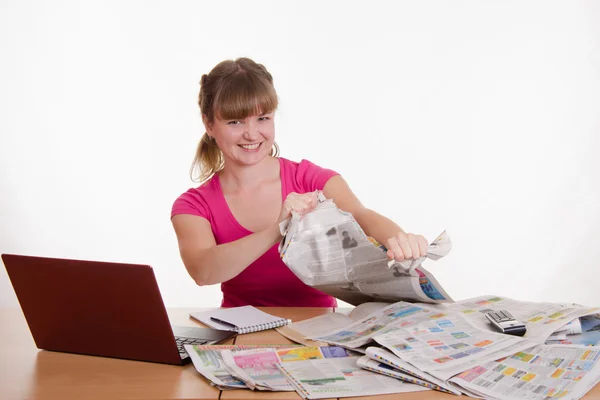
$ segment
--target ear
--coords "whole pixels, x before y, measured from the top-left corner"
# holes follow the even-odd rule
[[[212,130],[212,125],[209,120],[208,117],[204,114],[202,114],[202,120],[205,127],[206,132],[211,132]]]

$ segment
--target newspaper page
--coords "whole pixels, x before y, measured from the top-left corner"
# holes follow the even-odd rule
[[[577,329],[569,331],[551,335],[545,343],[548,344],[570,344],[590,346],[600,346],[600,314],[595,314],[582,317],[578,319],[580,331],[577,333]]]
[[[556,331],[553,333],[563,333],[567,335],[580,334],[582,333],[582,329],[581,318],[577,318],[566,325],[560,328]],[[584,318],[586,317],[581,317]]]
[[[428,320],[430,316],[436,314],[426,307],[402,301],[400,301],[375,312],[340,329],[335,329],[323,334],[309,338],[323,341],[335,345],[352,348],[357,348],[372,343],[375,335],[384,333],[391,330],[395,330],[397,325],[402,326],[414,325],[422,321]]]
[[[363,318],[374,312],[384,308],[390,305],[390,303],[370,302],[363,303],[353,309],[347,314],[341,312],[329,313],[276,328],[276,331],[292,341],[309,346],[322,346],[327,344],[309,339],[307,338],[311,336],[317,336],[335,329],[339,329],[344,327],[355,321]]]
[[[335,312],[337,313],[330,313],[297,322],[281,327],[276,328],[276,331],[292,341],[312,347],[326,345],[325,343],[308,339],[309,336],[317,336],[337,328],[341,328],[351,323],[350,317],[344,314]]]
[[[499,333],[479,330],[471,324],[460,315],[439,315],[430,320],[420,322],[411,326],[400,327],[396,330],[374,336],[375,340],[403,360],[422,370],[440,379],[444,380],[473,366],[484,361],[497,359],[500,351],[505,351],[504,355],[514,353],[515,346],[530,347],[532,344],[523,344],[524,340],[518,337]]]
[[[401,393],[428,390],[428,388],[409,383],[364,369],[358,366],[357,362],[359,355],[342,347],[332,346],[325,346],[321,347],[307,347],[283,350],[277,350],[281,362],[278,366],[303,398],[314,399],[362,396],[370,396],[382,394]]]
[[[294,391],[295,389],[288,381],[278,368],[277,365],[280,361],[277,355],[275,348],[258,348],[254,349],[234,351],[224,349],[221,353],[225,368],[235,377],[240,378],[251,390],[288,391]]]
[[[582,328],[581,319],[587,317],[582,317],[574,320],[570,322],[566,325],[560,328],[550,335],[546,340],[546,344],[553,344],[551,342],[558,342],[564,340],[566,340],[569,335],[577,335],[582,333]],[[588,317],[594,317],[593,316]]]
[[[444,380],[471,367],[482,360],[490,361],[513,353],[519,349],[533,346],[522,338],[478,329],[467,321],[462,315],[442,313],[422,305],[404,302],[398,302],[348,326],[317,337],[313,339],[340,346],[354,348],[363,346],[374,340],[391,351],[401,359],[408,362],[419,369]]]
[[[290,347],[290,345],[184,345],[185,349],[190,356],[195,369],[203,376],[210,381],[211,385],[217,386],[220,390],[235,389],[248,389],[249,387],[241,380],[233,376],[226,368],[222,359],[221,354],[221,350],[238,350],[254,348],[269,347]]]
[[[384,348],[374,347],[368,347],[366,350],[366,356],[375,362],[385,364],[394,370],[409,376],[413,377],[429,384],[431,388],[437,390],[459,395],[462,393],[445,382],[425,372],[402,360],[395,355]]]
[[[352,321],[356,321],[364,318],[390,305],[390,303],[378,302],[370,302],[361,304],[353,309],[351,311],[348,315]]]
[[[448,393],[461,395],[461,392],[450,392],[438,386],[434,385],[429,382],[402,372],[384,363],[379,362],[366,356],[362,356],[357,361],[357,365],[362,368],[378,373],[398,379],[402,381],[412,383],[431,389],[436,389]]]
[[[537,345],[527,350],[517,353],[509,357],[477,366],[450,379],[452,383],[465,388],[479,396],[494,399],[547,399],[551,398],[572,399],[578,399],[582,397],[597,384],[600,379],[600,367],[598,361],[600,354],[600,349],[583,346],[567,345]]]
[[[487,295],[460,301],[450,304],[437,305],[433,308],[447,312],[453,311],[461,313],[475,326],[483,330],[495,331],[495,329],[489,322],[483,313],[489,310],[497,310],[506,309],[517,319],[526,324],[527,331],[524,338],[543,344],[554,332],[564,328],[570,322],[580,317],[597,313],[600,311],[599,307],[588,307],[555,303],[535,302],[525,302],[499,296]]]
[[[425,259],[437,260],[448,254],[452,246],[449,236],[445,231],[429,245],[428,254],[416,260],[406,260],[400,263],[388,259],[386,248],[365,234],[351,214],[338,209],[331,199],[324,199],[321,193],[320,202],[314,210],[303,216],[294,213],[291,219],[283,222],[281,228],[284,237],[280,244],[279,249],[283,262],[306,284],[353,305],[358,305],[365,302],[393,302],[404,300],[432,303],[448,302],[453,301],[433,275],[421,265]]]

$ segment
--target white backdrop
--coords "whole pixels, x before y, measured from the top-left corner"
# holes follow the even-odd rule
[[[196,102],[199,77],[223,59],[247,56],[266,65],[274,77],[281,103],[276,119],[277,137],[283,156],[295,160],[306,159],[341,172],[364,204],[395,220],[408,231],[422,233],[430,240],[447,228],[455,246],[442,262],[427,264],[455,300],[483,294],[498,294],[525,300],[562,301],[599,305],[600,215],[600,2],[372,1],[175,1],[53,2],[13,0],[0,2],[0,191],[0,252],[149,264],[153,265],[166,306],[217,306],[221,299],[219,286],[197,287],[184,270],[168,215],[174,198],[195,184],[189,180],[188,171],[202,127]],[[4,268],[0,268],[0,307],[18,304]]]

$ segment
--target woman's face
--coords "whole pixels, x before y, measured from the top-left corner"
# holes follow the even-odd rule
[[[270,154],[274,140],[274,113],[268,113],[268,114],[254,115],[241,120],[225,120],[221,119],[217,116],[212,124],[205,124],[208,134],[214,138],[225,158],[225,162],[232,162],[241,165],[254,165]]]

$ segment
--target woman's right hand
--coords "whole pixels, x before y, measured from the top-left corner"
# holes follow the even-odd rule
[[[291,217],[292,211],[299,213],[297,214],[303,215],[311,211],[315,208],[318,203],[318,196],[317,191],[308,193],[300,194],[293,192],[289,193],[284,202],[278,219],[278,223],[279,223]]]

